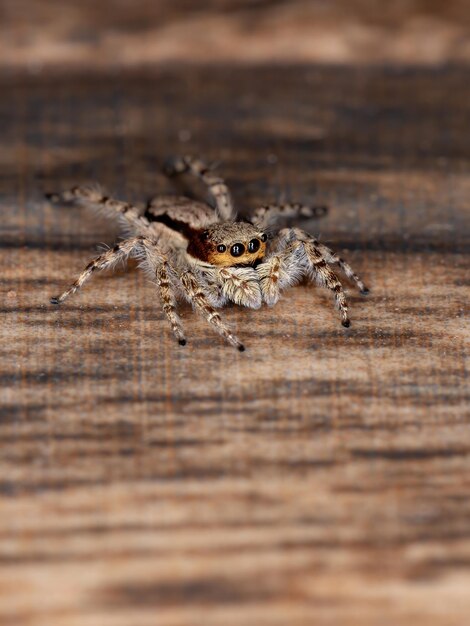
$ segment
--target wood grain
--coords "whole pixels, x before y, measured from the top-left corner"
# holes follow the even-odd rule
[[[306,67],[186,68],[178,66],[131,73],[33,76],[5,73],[0,77],[2,138],[0,156],[2,342],[0,436],[0,623],[4,626],[375,625],[464,626],[470,611],[470,453],[468,364],[469,122],[470,81],[468,69],[408,70]],[[328,294],[304,285],[293,289],[275,308],[252,311],[232,307],[223,312],[249,349],[241,355],[223,344],[187,307],[182,314],[189,341],[184,349],[174,344],[151,284],[136,270],[95,277],[82,293],[57,311],[47,301],[86,264],[99,242],[113,243],[117,230],[80,210],[48,205],[42,192],[92,180],[101,181],[114,195],[136,201],[170,189],[158,169],[165,155],[184,152],[218,160],[241,210],[281,199],[328,203],[330,217],[309,227],[349,260],[372,287],[366,300],[349,291],[353,326],[342,330]]]
[[[119,0],[83,0],[65,3],[61,0],[3,0],[0,4],[0,68],[19,68],[33,72],[56,66],[73,68],[86,66],[117,69],[165,62],[244,63],[305,62],[370,64],[374,63],[423,64],[436,66],[452,62],[470,62],[470,16],[467,0],[401,0],[380,5],[374,0],[208,0],[201,2],[191,0],[134,0],[126,2]]]

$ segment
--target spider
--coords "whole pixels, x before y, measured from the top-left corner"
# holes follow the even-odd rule
[[[250,218],[237,220],[229,191],[224,181],[214,173],[213,167],[196,158],[186,156],[167,160],[163,171],[170,177],[188,174],[196,177],[206,185],[215,206],[183,196],[159,196],[151,200],[144,211],[128,203],[112,199],[95,187],[76,187],[59,194],[45,194],[53,202],[77,202],[119,221],[127,237],[91,261],[70,287],[59,296],[51,298],[51,304],[60,304],[82,287],[95,271],[112,268],[118,262],[134,257],[157,285],[164,312],[180,345],[186,345],[186,340],[177,306],[178,299],[187,299],[219,334],[240,351],[245,347],[216,310],[228,302],[256,309],[264,303],[274,306],[282,290],[306,278],[330,289],[334,295],[343,326],[348,327],[350,323],[345,295],[339,279],[329,266],[335,263],[364,295],[368,289],[347,263],[314,237],[297,227],[279,227],[279,223],[298,217],[303,218],[320,217],[326,213],[326,207],[308,207],[301,204],[266,205],[256,209]]]

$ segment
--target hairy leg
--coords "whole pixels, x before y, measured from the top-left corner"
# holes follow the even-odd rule
[[[340,312],[343,326],[347,327],[351,324],[348,315],[348,307],[342,286],[338,278],[328,265],[329,262],[337,262],[334,254],[307,233],[297,228],[282,229],[273,244],[273,252],[264,263],[260,264],[257,269],[260,276],[260,284],[265,302],[272,305],[278,300],[282,289],[299,281],[303,276],[307,276],[319,284],[328,288],[334,293],[336,304]],[[348,271],[352,272],[351,268],[347,265]],[[360,285],[364,287],[362,282],[358,278]]]
[[[97,270],[101,271],[112,267],[120,261],[127,259],[132,252],[139,246],[142,246],[144,239],[143,237],[135,237],[124,241],[115,245],[114,248],[108,250],[91,261],[84,270],[69,288],[60,295],[51,299],[51,304],[60,304],[67,298],[81,288],[86,281],[91,278],[92,274]]]
[[[350,321],[348,315],[348,306],[342,286],[338,278],[328,265],[321,252],[311,241],[303,243],[304,249],[309,262],[309,274],[311,278],[320,285],[330,289],[334,294],[337,307],[340,311],[343,327],[350,327]]]
[[[220,268],[214,267],[210,269],[205,268],[201,269],[207,284],[206,294],[210,296],[211,303],[215,306],[219,307],[224,305],[228,301],[232,302],[240,306],[257,309],[261,307],[262,303],[262,296],[259,281],[259,276],[254,268],[250,267],[228,267]]]
[[[62,202],[68,203],[75,202],[82,206],[92,209],[113,219],[117,218],[123,226],[127,228],[131,227],[135,233],[148,234],[149,222],[146,217],[142,215],[140,210],[131,204],[111,198],[103,193],[99,187],[91,186],[76,186],[69,190],[59,193],[52,193],[46,194],[47,198],[55,203]]]
[[[173,332],[181,345],[185,345],[186,341],[180,318],[177,311],[175,288],[170,279],[171,268],[162,251],[159,250],[155,242],[144,237],[140,236],[122,242],[100,255],[90,262],[72,285],[59,296],[51,298],[51,304],[59,304],[83,286],[96,270],[104,270],[112,267],[120,261],[128,258],[131,254],[139,260],[141,266],[150,275],[155,278],[159,291],[162,303],[162,307],[170,323]]]
[[[259,228],[263,230],[271,227],[279,221],[287,220],[297,218],[301,218],[305,219],[322,217],[327,214],[328,210],[327,206],[317,206],[311,207],[303,205],[299,203],[288,203],[286,204],[273,204],[262,206],[256,209],[253,214],[249,219],[254,224]]]
[[[353,270],[350,265],[329,248],[325,245],[320,243],[316,240],[313,241],[322,254],[327,263],[332,264],[337,264],[344,273],[356,286],[362,295],[368,295],[369,290],[361,279]]]
[[[163,309],[171,326],[172,330],[180,345],[184,346],[186,341],[180,317],[177,311],[177,307],[175,289],[170,279],[170,269],[168,263],[165,261],[157,267],[155,275],[160,294]]]
[[[264,262],[257,266],[256,271],[260,278],[260,284],[263,300],[270,306],[274,305],[279,299],[282,290],[298,283],[305,275],[305,265],[303,261],[304,252],[291,229],[286,228],[281,230],[278,235],[270,244],[270,253]]]
[[[233,302],[238,305],[256,309],[260,308],[262,303],[262,296],[259,281],[259,277],[255,269],[250,267],[244,268],[228,267],[218,270],[218,275],[219,279],[222,283],[222,291],[229,301]]]
[[[182,273],[180,277],[181,283],[190,301],[198,312],[214,327],[217,332],[240,351],[245,351],[244,346],[223,321],[218,313],[210,303],[201,285],[192,271],[188,270]]]
[[[202,181],[207,187],[215,201],[217,210],[222,220],[229,220],[233,218],[234,210],[229,190],[223,179],[213,174],[211,167],[199,159],[189,156],[177,157],[168,160],[164,167],[164,172],[170,177],[185,173],[189,173]]]

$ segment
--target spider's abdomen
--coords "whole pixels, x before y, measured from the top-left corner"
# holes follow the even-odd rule
[[[217,216],[212,208],[204,203],[193,200],[180,196],[160,196],[153,199],[147,208],[145,215],[150,222],[159,221],[166,219],[170,220],[177,225],[175,229],[179,232],[186,227],[190,229],[199,229],[204,228],[213,223],[217,220]]]

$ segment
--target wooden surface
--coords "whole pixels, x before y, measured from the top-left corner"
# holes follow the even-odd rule
[[[51,66],[118,68],[173,61],[217,63],[287,62],[432,64],[470,62],[470,16],[468,0],[397,0],[379,3],[375,0],[154,0],[84,0],[64,2],[60,0],[3,0],[0,4],[0,68],[21,68],[36,72]]]
[[[4,72],[0,79],[1,310],[0,515],[0,623],[4,626],[357,626],[465,626],[470,612],[470,459],[468,343],[469,128],[470,74],[466,68],[423,70],[327,68],[172,68],[125,74],[34,76]],[[98,277],[58,311],[47,303],[95,254],[95,243],[112,243],[117,230],[78,209],[49,206],[41,194],[91,180],[101,181],[114,195],[136,201],[170,188],[157,169],[165,155],[184,152],[219,160],[241,210],[281,198],[330,204],[330,217],[309,227],[353,263],[373,290],[366,300],[349,290],[353,327],[342,329],[328,294],[306,285],[293,289],[275,308],[252,311],[233,307],[223,312],[249,349],[241,355],[226,345],[186,307],[183,316],[189,341],[185,349],[176,346],[158,304],[153,286],[136,270]]]

